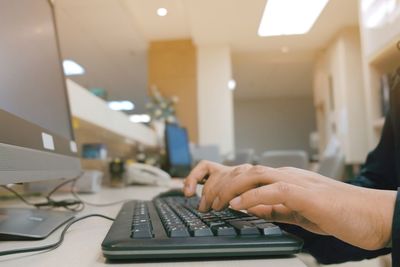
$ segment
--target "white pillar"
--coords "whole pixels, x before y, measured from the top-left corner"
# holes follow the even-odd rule
[[[219,146],[221,154],[226,154],[234,151],[234,132],[233,97],[232,91],[228,89],[228,82],[232,77],[230,48],[227,46],[217,45],[197,46],[197,66],[198,100],[199,143],[201,145],[209,145],[214,144]]]

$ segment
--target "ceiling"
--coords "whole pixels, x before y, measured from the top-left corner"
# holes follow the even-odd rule
[[[101,87],[108,90],[110,99],[132,99],[141,111],[146,98],[147,78],[147,58],[146,51],[149,41],[160,40],[191,38],[196,45],[230,45],[232,53],[233,71],[238,84],[237,96],[246,97],[265,95],[285,94],[285,90],[271,91],[267,88],[277,88],[282,87],[276,78],[293,77],[300,79],[312,69],[313,53],[325,46],[341,28],[358,24],[357,0],[331,0],[308,35],[261,38],[256,35],[258,26],[266,0],[55,0],[56,14],[62,52],[64,58],[72,58],[84,66],[87,71],[86,75],[72,78],[85,87]],[[165,17],[158,17],[155,12],[158,7],[166,7],[170,13]],[[281,53],[282,47],[288,47],[289,53]],[[244,62],[246,67],[240,66]],[[261,81],[258,77],[264,77]],[[309,94],[312,88],[308,88]],[[299,94],[305,93],[300,90]]]
[[[287,46],[292,50],[309,50],[319,48],[327,43],[339,29],[349,25],[358,25],[357,0],[331,0],[317,21],[310,33],[306,35],[294,36],[261,38],[257,34],[258,27],[266,0],[138,0],[120,0],[134,17],[137,24],[146,40],[156,40],[186,38],[192,38],[196,44],[229,44],[233,51],[241,50],[250,51],[259,50],[263,51],[268,50],[278,51],[282,45]],[[158,7],[165,7],[170,11],[167,17],[159,17],[154,13]]]

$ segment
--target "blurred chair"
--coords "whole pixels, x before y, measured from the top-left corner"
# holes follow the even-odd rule
[[[262,165],[271,167],[275,168],[282,167],[294,167],[304,169],[309,169],[309,164],[308,155],[305,151],[301,150],[270,150],[272,151],[267,151],[262,154],[259,160],[259,164]]]
[[[202,160],[206,160],[216,162],[221,164],[222,160],[219,149],[220,148],[216,145],[191,145],[190,147],[192,159],[192,161],[194,165],[198,163],[198,162]]]
[[[322,175],[338,180],[343,180],[345,167],[345,157],[343,153],[339,142],[336,137],[332,136],[328,144],[325,149],[324,153],[320,156],[319,167],[317,168],[317,172]]]
[[[256,159],[254,149],[243,149],[235,152],[230,155],[228,155],[224,161],[224,164],[227,165],[231,166],[243,164],[247,163],[252,164],[254,164]]]

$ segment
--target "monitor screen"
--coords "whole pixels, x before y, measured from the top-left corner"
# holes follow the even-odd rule
[[[175,124],[167,124],[166,129],[166,142],[168,161],[170,166],[191,166],[191,162],[192,162],[189,148],[189,144],[188,135],[186,129],[182,128]]]
[[[52,4],[47,0],[0,0],[0,31],[1,35],[0,50],[0,184],[27,182],[46,179],[67,178],[74,177],[80,173],[80,165],[75,144],[73,138],[65,80],[63,73]]]
[[[72,139],[68,106],[66,99],[65,85],[55,32],[51,8],[47,0],[34,1],[30,0],[1,0],[0,5],[0,16],[1,20],[0,27],[1,38],[0,45],[0,105],[1,109],[68,139]]]

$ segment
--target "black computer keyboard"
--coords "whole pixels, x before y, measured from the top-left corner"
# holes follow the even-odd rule
[[[246,257],[251,256],[288,255],[299,252],[302,246],[301,240],[283,231],[276,225],[259,218],[231,209],[220,211],[199,212],[197,208],[199,201],[198,197],[187,199],[182,196],[155,197],[152,201],[127,201],[122,207],[102,244],[103,255],[110,260],[144,260],[188,258]]]
[[[245,235],[262,235],[266,236],[281,235],[282,231],[279,227],[260,218],[248,215],[248,214],[230,209],[226,209],[222,211],[212,211],[204,213],[200,212],[196,209],[199,201],[198,197],[187,199],[183,197],[168,197],[156,199],[153,201],[164,228],[169,238],[188,237],[230,236]],[[146,202],[135,202],[132,222],[131,235],[132,239],[148,239],[154,237],[152,223],[150,219],[148,207]]]

